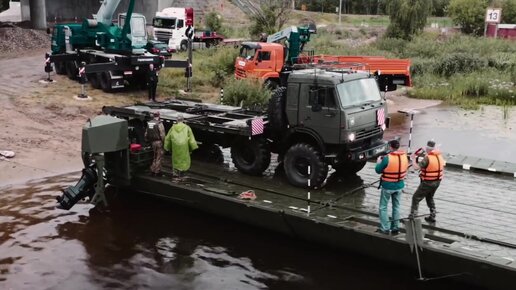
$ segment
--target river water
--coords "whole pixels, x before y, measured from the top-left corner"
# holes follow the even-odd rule
[[[516,146],[516,107],[505,109],[493,106],[485,106],[478,110],[466,110],[443,105],[419,110],[413,117],[413,126],[411,147],[412,151],[425,145],[429,139],[434,139],[443,152],[511,162],[516,164],[516,154],[514,154]],[[400,135],[403,146],[409,146],[410,116],[400,113],[393,113],[392,118],[393,127],[386,132],[386,138]]]
[[[0,289],[439,289],[472,290],[477,288],[452,282],[446,279],[423,282],[416,281],[417,272],[413,269],[400,268],[349,252],[337,252],[231,221],[126,192],[120,192],[108,211],[101,212],[86,204],[78,204],[71,211],[57,210],[55,198],[65,186],[74,184],[80,176],[77,172],[66,175],[35,180],[22,184],[0,188]],[[481,111],[469,112],[447,107],[428,108],[414,117],[413,148],[423,145],[429,137],[434,138],[446,152],[492,158],[516,162],[516,155],[511,155],[516,139],[514,130],[516,112],[512,109],[504,120],[499,109],[488,107]],[[402,135],[402,143],[407,144],[410,117],[394,113],[393,128],[387,132],[387,136]]]

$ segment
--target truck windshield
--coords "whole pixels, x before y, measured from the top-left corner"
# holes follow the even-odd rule
[[[176,23],[176,18],[154,18],[153,21],[153,26],[159,28],[164,28],[175,29]]]
[[[243,46],[240,51],[240,57],[244,58],[248,60],[250,60],[254,58],[255,53],[255,49],[249,48],[251,47]]]
[[[343,83],[337,85],[337,90],[343,107],[351,106],[376,101],[380,101],[381,97],[379,89],[375,79],[371,78],[365,79],[360,79],[347,82]]]
[[[131,35],[134,37],[142,37],[146,36],[146,31],[145,18],[141,17],[133,17],[131,20]]]

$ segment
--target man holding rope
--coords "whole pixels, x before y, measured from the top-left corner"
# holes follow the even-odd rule
[[[439,150],[435,149],[435,142],[431,139],[427,144],[425,152],[418,153],[419,150],[414,153],[414,158],[412,158],[414,168],[421,170],[420,175],[421,182],[412,198],[411,213],[411,217],[417,216],[418,206],[420,201],[425,198],[430,211],[430,216],[424,218],[429,223],[436,223],[436,210],[435,203],[433,198],[435,193],[438,188],[443,177],[445,161]],[[418,160],[422,157],[422,160]]]

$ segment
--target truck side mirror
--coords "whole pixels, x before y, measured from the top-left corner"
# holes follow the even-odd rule
[[[48,27],[47,26],[46,32],[47,34],[51,34],[51,29]]]
[[[258,53],[257,58],[257,62],[262,62],[262,54],[260,53]]]
[[[309,105],[311,105],[311,109],[313,112],[317,112],[322,110],[322,107],[320,103],[319,102],[319,97],[318,90],[310,90],[309,93]]]

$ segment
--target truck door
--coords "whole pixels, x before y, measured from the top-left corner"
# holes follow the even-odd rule
[[[271,55],[271,51],[269,51],[259,50],[257,56],[255,64],[256,66],[256,71],[260,71],[261,73],[260,74],[262,75],[266,73],[266,72],[270,72],[274,71],[274,66]]]
[[[339,144],[340,140],[340,120],[341,116],[340,111],[339,104],[336,99],[336,95],[334,86],[315,85],[311,84],[302,84],[301,86],[299,102],[299,123],[304,125],[304,126],[312,129],[318,133],[325,143],[330,144]]]

